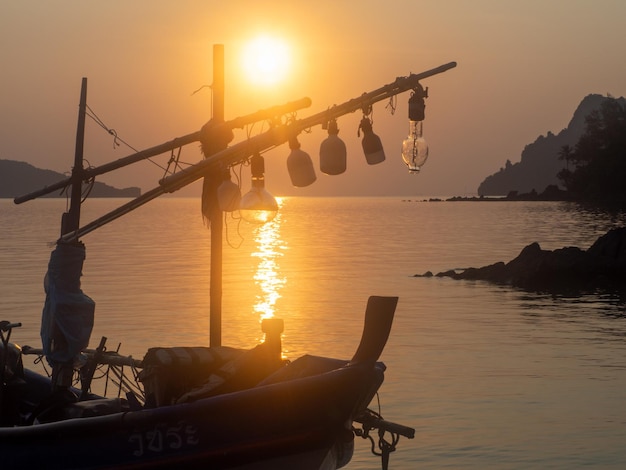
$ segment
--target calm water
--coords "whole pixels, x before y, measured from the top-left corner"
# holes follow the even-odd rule
[[[504,469],[549,468],[626,468],[626,313],[624,300],[604,293],[573,298],[534,294],[480,282],[411,277],[417,273],[484,265],[512,259],[528,244],[537,240],[545,250],[575,245],[585,249],[610,227],[626,224],[626,220],[581,211],[566,203],[417,203],[394,198],[284,199],[278,219],[260,229],[228,219],[224,255],[223,344],[246,348],[261,340],[260,315],[272,313],[285,320],[284,353],[292,359],[305,352],[349,359],[360,338],[365,303],[369,295],[399,295],[400,301],[392,334],[382,358],[389,368],[379,397],[384,418],[416,428],[415,440],[401,439],[398,451],[391,455],[391,469],[433,468]],[[141,358],[148,346],[208,345],[208,326],[210,235],[199,214],[199,201],[189,199],[160,199],[84,238],[88,250],[82,289],[97,301],[92,347],[106,334],[109,350],[121,343],[121,352]],[[18,343],[39,346],[39,318],[44,298],[42,283],[52,242],[56,239],[64,200],[39,200],[16,207],[11,200],[0,200],[0,318],[25,323],[12,337]],[[359,439],[350,470],[381,468],[378,458],[370,455],[368,442]],[[82,208],[86,223],[122,201],[93,200]]]

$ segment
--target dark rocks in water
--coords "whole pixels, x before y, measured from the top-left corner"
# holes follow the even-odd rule
[[[583,291],[599,289],[626,291],[626,228],[615,228],[603,235],[586,251],[576,247],[566,247],[552,251],[543,249],[535,242],[525,247],[516,258],[507,263],[501,262],[479,268],[470,268],[462,270],[451,270],[439,273],[435,276],[471,280],[481,280],[518,287],[529,290],[548,291]]]

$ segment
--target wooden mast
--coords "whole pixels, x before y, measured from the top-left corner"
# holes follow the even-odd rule
[[[210,217],[211,242],[210,281],[210,325],[209,338],[211,347],[221,346],[222,316],[222,287],[223,215],[218,202],[217,191],[222,179],[222,167],[214,167],[207,177],[211,180],[213,186],[210,191],[210,196],[213,200]],[[224,69],[224,46],[216,43],[213,48],[213,102],[212,119],[216,126],[221,126],[224,122],[224,102],[225,92]],[[213,146],[221,144],[217,142],[211,146],[214,153],[225,149]]]
[[[82,194],[82,182],[84,178],[83,158],[84,148],[84,140],[86,113],[87,77],[82,78],[76,139],[74,164],[71,176],[71,195],[69,212],[63,214],[61,228],[61,236],[67,233],[77,231],[80,226],[80,214]]]
[[[84,178],[83,158],[84,150],[84,140],[87,100],[87,77],[82,78],[76,139],[74,164],[71,175],[70,210],[62,215],[61,226],[61,236],[77,232],[80,226],[80,216],[82,197],[82,182]],[[67,389],[71,386],[74,372],[73,358],[70,362],[52,361],[52,392]],[[66,334],[58,330],[54,333],[50,330],[45,334],[55,338],[50,342],[60,341],[63,345],[67,340]],[[56,306],[54,301],[50,302],[53,306],[48,312],[48,287],[46,287],[46,304],[43,315],[48,316],[54,321]],[[71,270],[66,266],[62,269],[57,266],[57,276],[62,277],[71,277]],[[50,266],[52,266],[54,253],[61,248],[68,248],[67,244],[65,247],[57,246],[51,257]],[[49,281],[53,286],[58,282],[52,277]],[[71,242],[75,245],[79,245],[80,241],[77,238]],[[44,321],[42,317],[42,333],[44,330]],[[67,346],[61,346],[61,350],[67,350]],[[54,263],[60,265],[58,261]]]

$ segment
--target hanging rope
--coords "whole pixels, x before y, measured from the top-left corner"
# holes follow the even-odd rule
[[[224,221],[225,239],[228,246],[234,249],[240,248],[246,238],[241,234],[240,227],[243,220],[238,211],[234,211],[230,212],[230,218],[237,222],[236,229],[237,227],[236,233],[239,239],[239,242],[235,244],[230,240],[229,231],[229,225],[228,223],[229,213],[224,212]],[[235,177],[237,186],[241,188],[242,174],[242,170],[245,162],[238,165],[238,171],[234,169],[233,173]]]
[[[167,176],[176,172],[177,170],[182,169],[181,163],[184,163],[186,165],[191,165],[190,163],[180,162],[180,156],[182,151],[182,147],[178,147],[177,153],[175,153],[175,149],[172,149],[166,168],[164,168],[164,172],[163,179]],[[173,164],[173,171],[171,168]]]
[[[81,204],[84,202],[92,191],[94,187],[95,183],[95,176],[93,176],[84,181],[85,182],[85,186],[86,187],[82,188],[81,195],[82,199],[81,200]],[[88,160],[84,159],[82,160],[87,163],[87,170],[94,168],[89,162]],[[69,198],[69,194],[67,194],[68,199]]]
[[[93,120],[108,133],[114,137],[113,144],[113,148],[120,146],[120,142],[135,152],[139,151],[133,147],[124,140],[119,137],[116,130],[108,127],[97,115],[90,107],[88,104],[86,107],[86,115]]]
[[[414,429],[384,420],[380,412],[380,401],[379,394],[376,392],[379,413],[367,408],[354,420],[362,424],[362,429],[352,428],[355,435],[369,440],[371,444],[371,451],[374,455],[381,456],[382,470],[388,470],[390,454],[395,451],[401,435],[411,439],[414,437]],[[378,440],[376,441],[370,433],[373,430],[378,430]],[[389,440],[385,438],[386,432],[391,436]]]
[[[114,149],[118,147],[122,144],[137,153],[139,152],[136,148],[131,145],[119,136],[116,130],[107,126],[87,104],[86,107],[86,116],[88,116],[109,134],[113,136],[113,147]],[[162,169],[164,169],[163,166],[149,158],[146,159],[153,164]]]
[[[390,97],[389,101],[385,108],[390,110],[390,114],[393,116],[395,113],[397,105],[397,95],[392,95],[394,96]]]
[[[213,87],[214,86],[205,84],[196,90],[192,92],[191,97],[205,88],[209,88],[211,92],[210,104],[210,108],[212,111],[213,107],[213,100],[214,98]],[[213,117],[212,115],[211,118]]]

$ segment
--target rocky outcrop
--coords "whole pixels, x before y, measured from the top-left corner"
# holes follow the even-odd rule
[[[604,101],[608,98],[598,94],[590,94],[581,101],[567,127],[556,134],[548,131],[545,136],[541,135],[532,143],[526,145],[521,154],[521,161],[514,163],[507,159],[505,165],[497,172],[487,177],[479,186],[477,191],[480,196],[503,196],[513,191],[520,193],[529,193],[533,190],[541,194],[548,185],[562,185],[556,174],[566,166],[566,162],[559,158],[560,151],[565,144],[574,147],[586,129],[586,116],[594,110],[599,109]],[[621,104],[626,104],[624,97],[618,99]]]
[[[435,274],[440,277],[450,277],[456,279],[483,280],[538,291],[585,291],[599,289],[626,291],[626,227],[611,230],[601,237],[586,251],[577,247],[566,247],[552,251],[543,249],[535,242],[525,247],[516,258],[507,263],[501,262],[479,268],[470,268],[463,270],[451,270]],[[429,272],[417,277],[428,277],[433,275]]]

